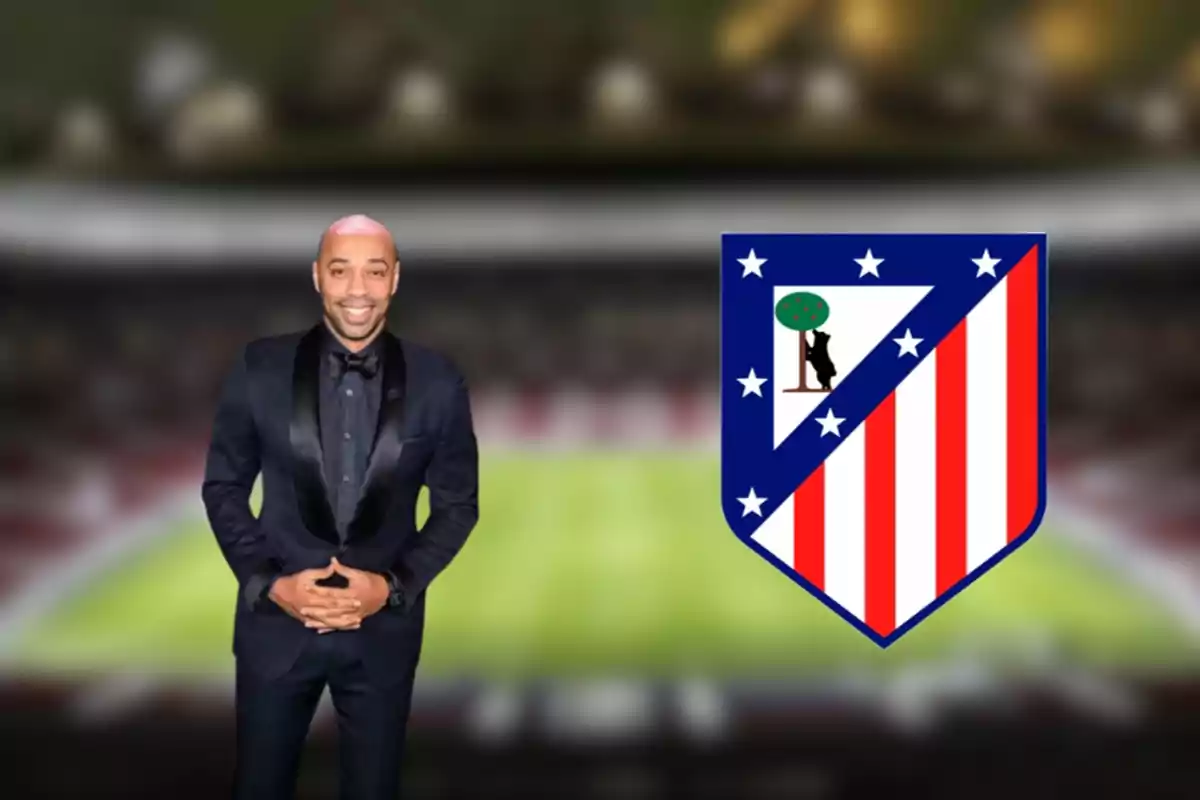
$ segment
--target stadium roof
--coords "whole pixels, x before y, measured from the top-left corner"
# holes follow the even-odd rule
[[[393,228],[403,257],[469,264],[494,258],[568,267],[564,259],[621,257],[642,259],[717,258],[720,234],[725,231],[1048,232],[1053,247],[1073,253],[1170,245],[1194,240],[1200,231],[1200,181],[1194,169],[1158,168],[1082,175],[1060,175],[1035,179],[897,186],[854,184],[666,187],[640,190],[580,189],[447,188],[430,190],[303,193],[299,190],[191,189],[18,180],[0,184],[0,254],[70,258],[62,266],[83,268],[152,262],[158,265],[246,261],[285,265],[312,258],[319,234],[332,220],[349,213],[369,213]]]

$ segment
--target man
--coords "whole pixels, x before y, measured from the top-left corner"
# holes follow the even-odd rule
[[[259,800],[292,798],[304,739],[326,684],[338,717],[341,798],[396,798],[412,688],[422,640],[426,588],[460,550],[477,521],[477,447],[464,378],[446,358],[386,331],[386,311],[398,285],[400,265],[393,239],[384,225],[355,215],[335,222],[323,235],[312,267],[314,284],[323,301],[323,320],[307,331],[253,340],[241,350],[223,386],[213,428],[202,493],[212,531],[239,584],[233,641],[236,664],[237,754],[235,797]],[[414,525],[420,486],[428,486],[430,514],[420,532]],[[248,502],[258,472],[263,474],[262,508],[256,519]]]

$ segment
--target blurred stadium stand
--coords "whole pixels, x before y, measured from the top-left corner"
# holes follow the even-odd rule
[[[494,448],[697,448],[715,453],[719,341],[718,237],[723,230],[1048,230],[1051,244],[1050,412],[1056,501],[1085,509],[1128,542],[1181,568],[1187,588],[1200,596],[1200,187],[1193,163],[1200,84],[1200,12],[1182,0],[1066,4],[958,0],[588,3],[346,3],[175,4],[152,19],[129,3],[119,11],[67,0],[43,0],[0,27],[0,338],[0,621],[13,619],[31,581],[196,478],[219,384],[234,351],[248,339],[311,325],[320,311],[306,273],[318,232],[337,215],[364,210],[394,227],[406,266],[391,329],[452,354],[470,378],[482,442]],[[645,680],[581,695],[569,684],[421,686],[413,715],[410,784],[418,797],[873,797],[907,790],[928,797],[1195,797],[1200,672],[1162,678],[1046,671],[1003,682],[953,661],[866,691],[834,675],[818,686],[698,686]],[[224,681],[199,678],[182,686],[133,671],[83,679],[20,674],[0,684],[0,749],[11,756],[13,797],[222,797],[232,763],[232,708]],[[301,798],[335,797],[333,717],[319,716],[301,781]]]

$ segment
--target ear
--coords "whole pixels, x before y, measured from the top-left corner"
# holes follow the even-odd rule
[[[400,261],[398,260],[394,262],[393,279],[393,284],[391,290],[391,294],[393,295],[397,292],[401,268]]]
[[[320,294],[319,269],[319,263],[315,259],[312,264],[312,277],[315,290]]]

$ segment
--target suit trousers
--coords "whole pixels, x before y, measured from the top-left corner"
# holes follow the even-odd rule
[[[339,797],[343,800],[394,800],[399,797],[401,767],[418,652],[414,652],[405,672],[384,683],[371,679],[360,656],[361,631],[337,631],[326,634],[313,634],[290,669],[279,677],[264,677],[238,662],[236,678],[237,748],[234,796],[236,800],[294,800],[302,751],[317,706],[326,684],[337,716]]]

